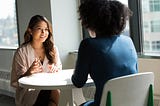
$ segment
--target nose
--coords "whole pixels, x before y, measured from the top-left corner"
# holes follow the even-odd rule
[[[41,29],[42,34],[43,33],[46,32],[45,29]]]
[[[43,33],[47,33],[48,31],[48,29],[41,29],[42,34]]]

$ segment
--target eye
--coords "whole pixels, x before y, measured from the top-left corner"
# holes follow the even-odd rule
[[[50,30],[47,28],[35,27],[34,29],[35,31],[44,32],[48,32]]]
[[[45,31],[49,31],[48,27],[47,29],[46,27]]]
[[[34,28],[34,30],[39,31],[43,30],[43,29],[39,27],[35,27],[37,28]]]

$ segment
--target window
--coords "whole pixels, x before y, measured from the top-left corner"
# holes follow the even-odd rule
[[[152,20],[151,23],[151,32],[160,32],[160,20]]]
[[[149,2],[150,11],[153,12],[160,11],[160,0],[149,0]],[[148,1],[148,0],[145,0],[147,1]]]
[[[149,8],[149,2],[146,1],[148,0],[143,0],[142,3],[143,1],[143,5],[146,5],[142,7],[144,13],[145,12],[149,12],[150,11]]]
[[[0,49],[16,49],[18,46],[18,41],[17,26],[16,11],[15,0],[0,0],[0,24],[1,22],[0,27]]]
[[[154,52],[158,52],[160,49],[160,41],[152,41],[152,51]]]
[[[144,32],[150,32],[150,30],[149,23],[147,22],[143,22],[143,28]]]
[[[142,50],[144,55],[155,56],[160,56],[160,18],[159,20],[160,12],[160,0],[142,0],[141,4],[142,10],[142,37],[143,37],[142,42],[144,42],[143,45],[143,50]],[[147,11],[144,9],[148,8],[148,6],[150,11]],[[151,48],[148,48],[148,46],[149,44]],[[147,42],[149,43],[146,43]]]
[[[150,49],[150,42],[148,41],[144,41],[144,50],[149,51]]]

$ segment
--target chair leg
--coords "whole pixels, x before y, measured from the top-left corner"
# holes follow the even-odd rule
[[[154,102],[153,93],[153,87],[154,86],[150,85],[149,90],[148,102],[147,106],[154,106]]]
[[[111,94],[110,90],[107,94],[106,106],[112,106],[112,101]]]

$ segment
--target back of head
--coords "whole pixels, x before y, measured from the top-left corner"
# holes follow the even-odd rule
[[[82,27],[83,26],[88,29],[92,30],[96,32],[96,36],[110,36],[120,34],[124,29],[126,24],[126,20],[128,19],[131,14],[131,12],[129,8],[120,2],[115,0],[82,0],[80,5],[79,8],[80,19],[82,23]]]

